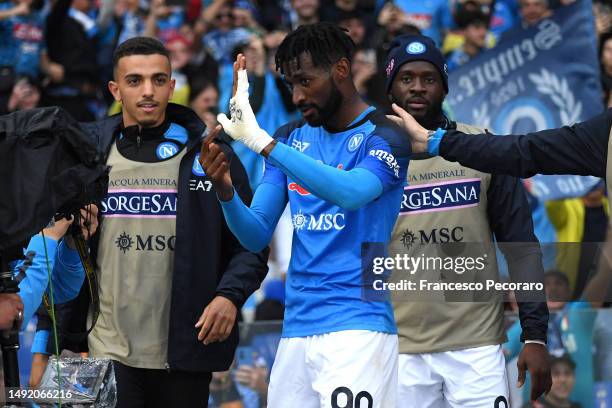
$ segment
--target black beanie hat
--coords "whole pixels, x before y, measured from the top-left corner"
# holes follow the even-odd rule
[[[400,67],[407,62],[416,61],[426,61],[434,65],[440,73],[445,90],[448,94],[448,72],[446,63],[444,57],[431,38],[421,35],[405,34],[397,37],[392,41],[387,58],[386,75],[387,75],[386,84],[386,91],[389,92],[395,76]]]

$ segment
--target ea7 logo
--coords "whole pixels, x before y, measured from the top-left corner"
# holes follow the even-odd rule
[[[399,172],[400,168],[396,160],[392,154],[384,150],[377,149],[369,151],[369,155],[373,156],[387,164],[387,165],[393,172],[396,178],[399,178]]]
[[[208,180],[194,179],[190,179],[189,184],[189,190],[192,191],[204,191],[209,192],[212,188],[212,182]]]
[[[303,142],[299,140],[293,140],[292,143],[292,147],[297,150],[303,153],[309,146],[311,144],[308,142]]]

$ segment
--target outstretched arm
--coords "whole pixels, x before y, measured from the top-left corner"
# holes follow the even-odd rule
[[[605,177],[609,137],[612,125],[612,113],[611,109],[586,121],[569,126],[522,135],[497,136],[489,133],[477,135],[466,135],[459,131],[439,129],[434,133],[424,128],[406,111],[394,104],[393,109],[398,116],[388,117],[405,129],[411,139],[413,151],[439,155],[450,161],[458,161],[463,165],[485,172],[512,175],[518,177],[530,177],[536,174],[569,174]]]
[[[243,143],[256,153],[264,155],[275,167],[294,180],[301,186],[320,198],[339,206],[347,210],[354,210],[374,200],[390,186],[404,179],[402,170],[406,168],[410,150],[407,143],[399,138],[383,134],[370,137],[370,155],[349,172],[319,162],[277,141],[260,128],[248,100],[248,80],[245,68],[246,60],[244,56],[239,54],[234,65],[234,95],[230,102],[231,120],[221,113],[218,118],[226,133],[234,139]],[[393,173],[391,180],[388,176],[389,171]],[[383,170],[384,166],[388,166],[388,170]],[[377,161],[377,165],[371,164]]]

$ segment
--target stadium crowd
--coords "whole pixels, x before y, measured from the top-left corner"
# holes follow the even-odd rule
[[[558,9],[579,0],[328,0],[1,0],[0,5],[0,115],[42,106],[60,106],[81,122],[91,122],[122,111],[106,84],[113,79],[113,53],[119,44],[133,37],[148,36],[160,39],[170,53],[172,77],[177,80],[171,102],[190,107],[210,129],[216,127],[218,112],[228,112],[233,78],[232,64],[239,52],[245,54],[250,86],[250,102],[260,127],[271,134],[284,124],[300,117],[289,89],[275,66],[275,51],[289,32],[302,25],[328,21],[346,29],[356,46],[351,68],[355,86],[365,102],[391,113],[391,108],[385,85],[387,56],[393,39],[402,34],[420,33],[431,37],[446,57],[449,73],[496,46],[512,28],[534,26]],[[544,202],[552,241],[584,244],[558,250],[557,258],[571,257],[546,267],[546,289],[550,314],[547,348],[551,355],[553,386],[549,395],[530,405],[517,390],[511,406],[558,407],[595,407],[594,383],[603,383],[612,395],[612,316],[609,296],[605,299],[592,299],[600,248],[593,243],[604,243],[609,219],[608,202],[602,182],[584,196]],[[268,323],[283,320],[284,284],[291,246],[292,218],[285,212],[273,236],[266,280],[242,308],[243,336],[231,370],[212,374],[210,407],[265,407],[269,377],[280,335],[280,323]],[[612,108],[612,5],[607,0],[594,0],[592,5],[598,50],[603,105]],[[508,341],[503,347],[510,370],[521,346],[516,303],[509,292],[506,307]],[[48,327],[40,325],[40,338],[34,343],[30,387],[39,384],[48,356]],[[232,146],[242,161],[253,190],[263,175],[263,158],[236,143]],[[45,309],[39,309],[39,321],[47,320]]]

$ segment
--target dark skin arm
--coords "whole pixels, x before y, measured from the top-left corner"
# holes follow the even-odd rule
[[[518,372],[518,388],[522,387],[525,383],[526,371],[529,370],[531,380],[530,401],[536,401],[543,393],[547,393],[550,391],[552,384],[548,351],[544,345],[533,343],[529,343],[524,345],[517,362]]]
[[[228,299],[222,296],[216,296],[213,300],[204,310],[195,327],[200,329],[197,339],[206,345],[215,341],[223,341],[229,336],[234,325],[237,312],[236,306]],[[227,159],[221,148],[213,141],[218,135],[221,129],[221,125],[217,125],[209,134],[202,143],[200,158],[200,163],[208,176],[212,181],[214,187],[220,200],[225,201],[229,201],[233,196],[234,192]]]
[[[209,178],[210,178],[217,193],[218,198],[222,201],[228,201],[232,199],[233,195],[233,186],[229,170],[229,164],[226,156],[218,144],[214,143],[214,139],[218,136],[222,128],[221,125],[217,125],[207,136],[202,142],[199,160],[202,167]]]

